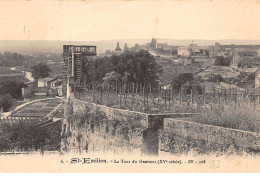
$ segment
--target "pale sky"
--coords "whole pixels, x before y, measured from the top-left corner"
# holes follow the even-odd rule
[[[216,40],[227,39],[239,39],[260,40],[260,0],[206,0],[152,1],[92,1],[87,0],[84,1],[0,1],[0,40],[57,40],[90,41],[116,39],[148,39],[153,37],[157,38],[180,39],[212,39]]]

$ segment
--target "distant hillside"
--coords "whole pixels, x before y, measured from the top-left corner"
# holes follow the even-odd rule
[[[126,39],[124,40],[114,40],[92,41],[51,41],[43,40],[27,41],[23,41],[10,40],[8,41],[4,40],[0,40],[0,52],[8,51],[20,53],[24,54],[43,53],[55,53],[57,54],[62,53],[62,45],[66,44],[81,45],[96,45],[98,54],[103,53],[107,50],[115,50],[117,41],[119,41],[122,50],[126,42],[129,47],[133,47],[136,43],[143,44],[151,41],[151,39]],[[260,44],[260,40],[253,40],[255,41],[246,40],[194,40],[194,44],[195,43],[202,46],[215,44],[213,43],[218,42],[225,45],[229,44],[242,45],[253,45]],[[190,44],[193,40],[185,40],[163,39],[156,39],[160,43],[168,43],[169,45],[180,46],[186,46]]]

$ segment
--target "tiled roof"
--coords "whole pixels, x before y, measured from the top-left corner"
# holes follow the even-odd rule
[[[38,81],[45,82],[49,82],[55,80],[57,78],[45,77],[47,78],[38,79]]]
[[[256,67],[252,68],[248,68],[244,70],[244,72],[253,73],[254,73],[259,69]]]

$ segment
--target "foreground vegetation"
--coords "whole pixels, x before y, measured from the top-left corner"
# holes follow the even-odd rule
[[[24,85],[23,83],[19,83],[14,81],[8,81],[0,83],[0,108],[3,108],[3,111],[6,112],[8,111],[16,100],[22,99],[22,90],[21,90]]]
[[[250,94],[246,95],[232,94],[228,93],[224,95],[216,93],[214,94],[187,94],[182,91],[176,94],[174,94],[162,90],[159,95],[158,92],[149,93],[150,90],[144,93],[138,89],[133,93],[125,91],[125,94],[118,89],[119,93],[96,90],[89,90],[75,91],[76,98],[86,101],[104,105],[115,108],[154,114],[155,113],[196,113],[200,114],[189,119],[189,120],[200,123],[218,126],[255,132],[260,132],[260,129],[259,100],[255,99],[256,95]]]
[[[203,110],[199,116],[195,116],[189,120],[201,123],[206,124],[236,129],[260,133],[260,109],[255,109],[253,103],[244,99],[242,99],[236,104],[233,102],[222,104],[220,110],[218,104],[211,104],[208,108]]]
[[[61,124],[57,123],[55,126],[43,127],[42,128],[38,127],[34,124],[30,124],[23,122],[12,124],[8,123],[4,123],[3,120],[0,125],[0,152],[26,151],[42,151],[46,150],[51,151],[55,151],[59,150],[60,146],[60,142]]]

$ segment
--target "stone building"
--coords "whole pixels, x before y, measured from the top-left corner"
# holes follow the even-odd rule
[[[83,81],[84,76],[84,72],[86,65],[85,63],[89,57],[96,56],[96,46],[81,46],[67,45],[63,45],[63,52],[62,56],[64,60],[63,68],[62,73],[63,77],[62,82],[62,95],[66,97],[67,95],[67,88],[69,84],[73,87],[72,85],[82,84],[84,80]]]

